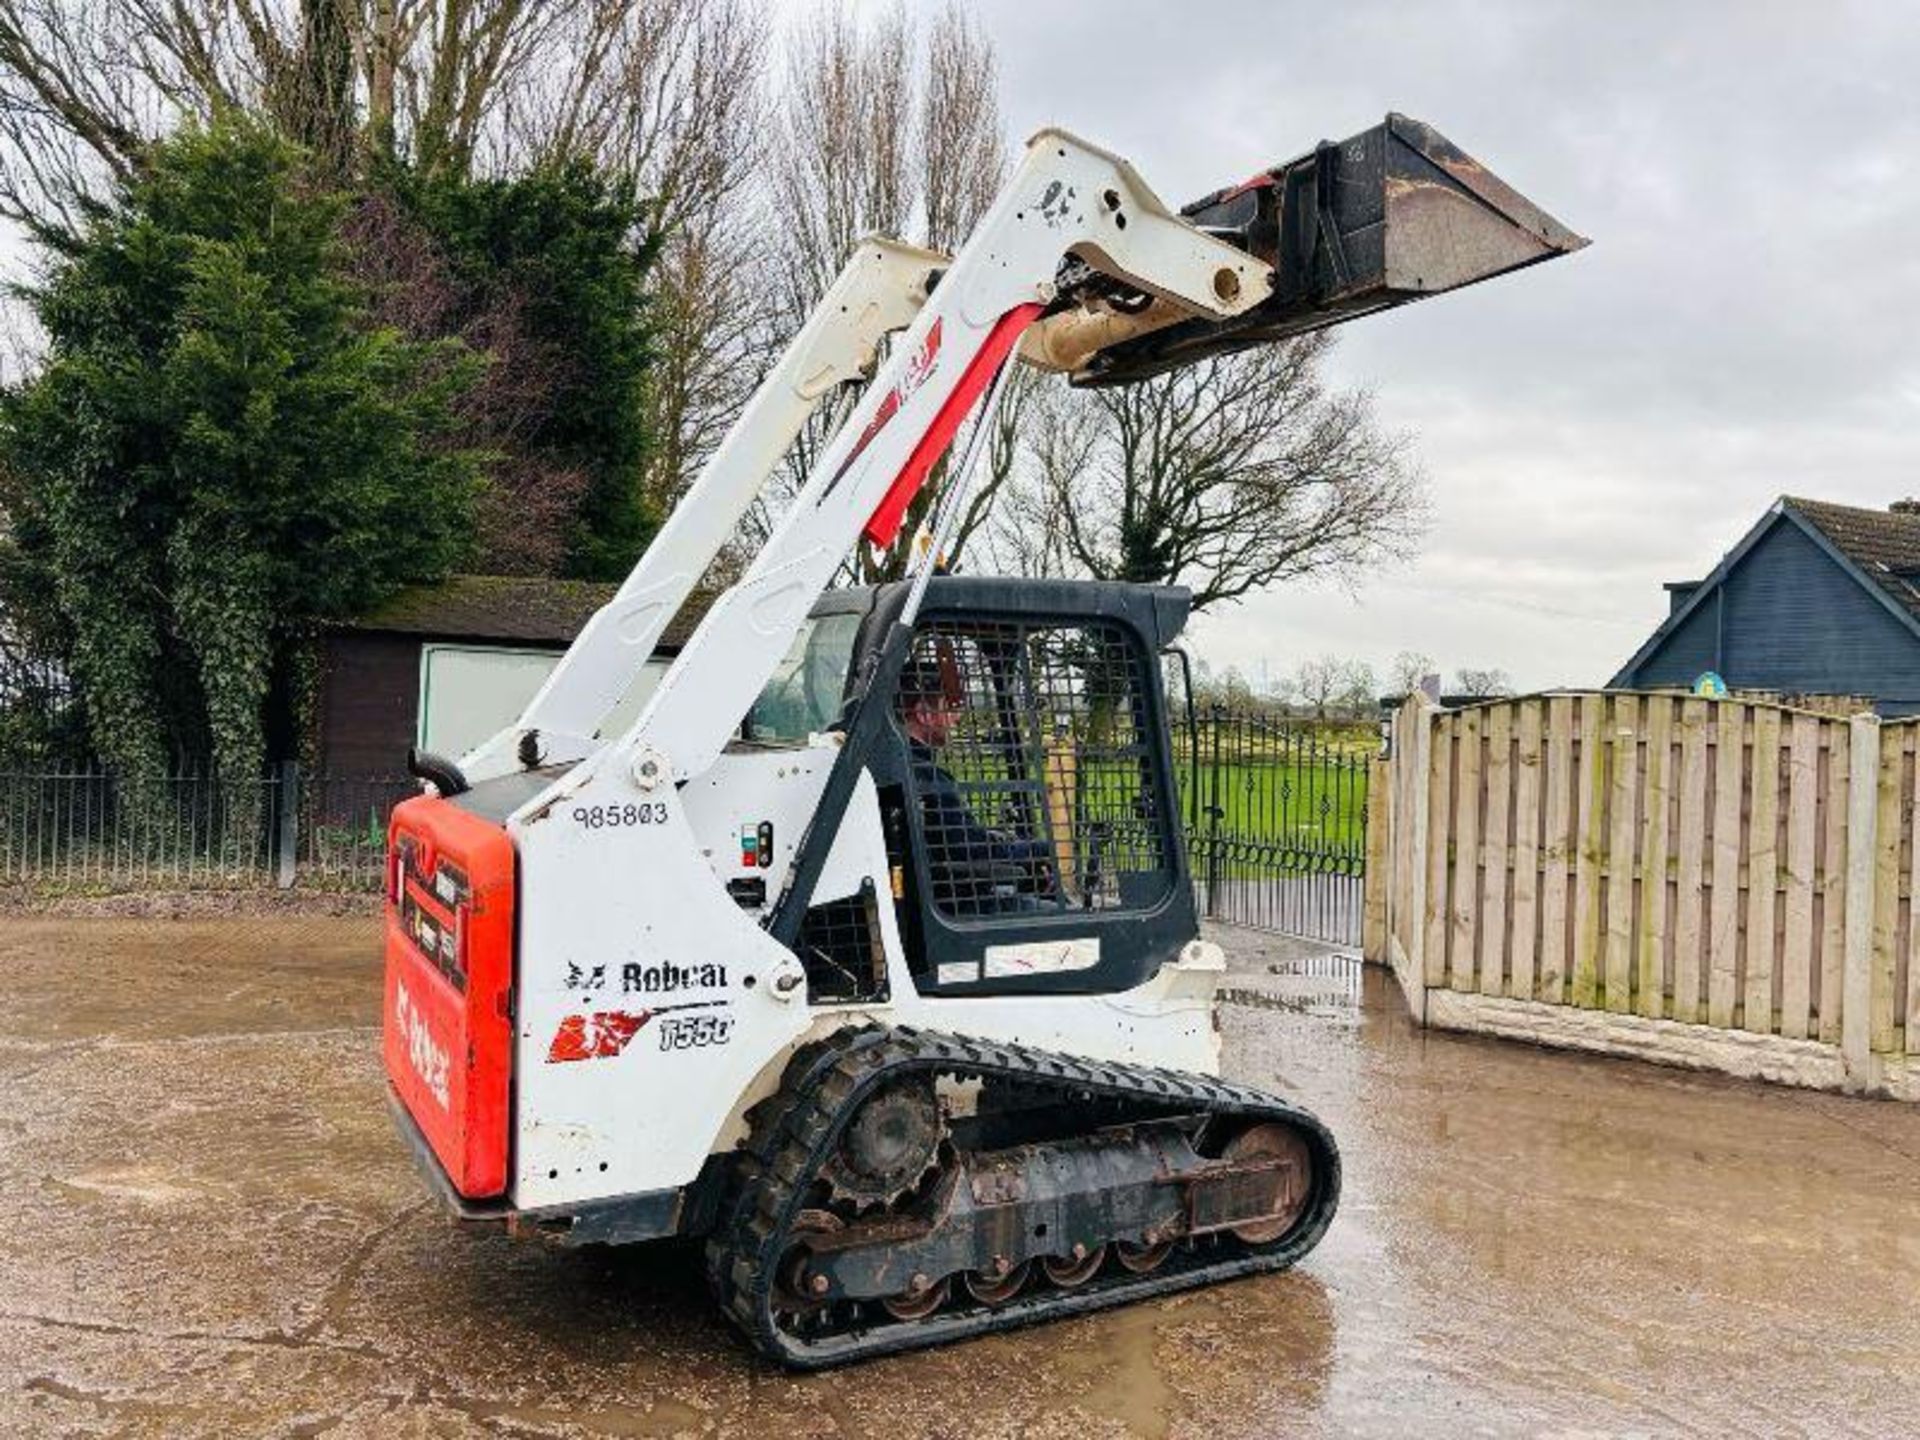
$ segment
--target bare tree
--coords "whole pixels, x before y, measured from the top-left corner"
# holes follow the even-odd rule
[[[1346,684],[1347,663],[1335,654],[1326,653],[1302,661],[1296,669],[1292,682],[1292,688],[1302,704],[1312,710],[1317,717],[1324,718]]]
[[[996,571],[1039,577],[1084,573],[1057,512],[1071,480],[1088,472],[1102,443],[1099,428],[1083,397],[1070,393],[1059,376],[1023,368],[1010,380],[1007,410],[1015,426],[1006,445],[990,454],[991,475],[976,503],[980,510],[974,547]]]
[[[732,163],[750,140],[762,44],[760,26],[743,0],[138,0],[0,0],[0,211],[24,221],[65,214],[104,179],[135,172],[149,143],[185,119],[232,107],[262,113],[324,156],[402,161],[428,172],[491,172],[529,157],[588,153],[622,173],[643,176],[662,197],[668,224],[738,181]]]
[[[990,570],[1042,574],[1049,573],[1043,565],[1023,565],[1024,551],[1005,542],[1009,534],[1025,536],[1027,532],[1017,523],[1006,518],[1008,507],[1019,504],[1022,494],[1012,482],[1022,459],[1028,426],[1042,422],[1048,413],[1048,393],[1059,385],[1057,379],[1016,363],[995,412],[985,421],[991,426],[986,442],[982,476],[974,484],[958,521],[946,561],[953,567],[972,546],[987,553]]]
[[[654,201],[654,221],[663,242],[654,273],[654,321],[660,341],[646,391],[655,440],[641,482],[659,509],[670,508],[716,447],[757,383],[762,331],[755,318],[776,240],[756,225],[758,150],[765,138],[766,25],[759,11],[744,0],[655,0],[646,4],[608,4],[576,8],[555,37],[545,71],[556,83],[514,94],[502,125],[506,155],[539,159],[584,154],[609,173],[632,176]]]
[[[1457,693],[1476,698],[1492,698],[1512,694],[1513,682],[1505,670],[1495,668],[1481,669],[1464,667],[1456,671],[1455,688]]]
[[[719,444],[751,394],[764,369],[758,344],[761,332],[753,308],[757,268],[757,240],[751,231],[722,219],[699,219],[669,233],[655,265],[652,319],[658,343],[645,385],[654,447],[644,461],[643,487],[660,514],[675,504]]]
[[[1286,687],[1300,704],[1311,710],[1316,718],[1325,719],[1333,715],[1360,716],[1369,713],[1376,703],[1376,677],[1372,667],[1364,661],[1346,659],[1331,652],[1301,661]]]
[[[538,161],[585,157],[649,195],[661,243],[654,303],[662,353],[646,392],[657,442],[637,483],[669,505],[730,424],[755,380],[748,303],[758,284],[750,160],[760,142],[767,26],[750,0],[0,0],[0,214],[45,232],[74,228],[82,205],[108,182],[135,174],[150,143],[187,119],[230,108],[265,114],[343,179],[374,163],[398,161],[430,173],[495,173]]]
[[[997,192],[1006,164],[992,45],[961,6],[951,4],[934,19],[923,41],[898,5],[863,23],[847,7],[818,11],[793,34],[785,55],[785,83],[772,114],[762,295],[771,303],[758,346],[769,356],[787,342],[863,236],[876,233],[946,250],[963,240]],[[790,458],[780,492],[756,514],[749,535],[764,536],[779,498],[796,488],[851,408],[862,386],[852,385],[810,423]],[[994,437],[994,455],[946,561],[951,565],[983,521],[996,479],[1012,473],[1013,432],[1004,418]],[[862,556],[861,573],[870,580],[898,573],[905,561],[904,545],[887,557]],[[903,533],[914,534],[940,489],[938,472],[908,511]]]
[[[501,88],[523,80],[550,24],[583,0],[539,7],[526,0],[78,0],[0,0],[0,212],[30,224],[71,217],[104,180],[133,174],[151,142],[185,119],[236,107],[271,116],[285,132],[338,159],[357,145],[372,157],[406,157],[428,169],[470,164]]]
[[[0,0],[0,214],[39,231],[72,227],[80,201],[105,180],[132,176],[147,142],[173,108],[161,88],[144,79],[129,57],[123,4],[116,0],[97,6],[75,6],[55,0]]]
[[[1360,659],[1347,663],[1336,700],[1337,705],[1345,714],[1356,717],[1365,716],[1375,709],[1379,697],[1375,672],[1370,664]]]
[[[872,232],[907,239],[915,179],[911,158],[915,99],[912,33],[903,9],[895,6],[864,27],[846,7],[817,11],[792,37],[785,58],[785,82],[770,135],[769,220],[782,241],[777,262],[769,267],[778,326],[795,331],[863,236]]]
[[[1408,552],[1425,526],[1423,483],[1404,437],[1380,430],[1366,392],[1331,390],[1321,372],[1332,339],[1324,332],[1181,369],[1134,386],[1070,393],[1033,430],[1026,502],[1009,505],[1006,518],[1022,527],[1011,548],[1026,550],[1024,568],[1085,573],[1097,578],[1187,585],[1198,610],[1307,575],[1351,579],[1368,566]]]
[[[1390,669],[1389,688],[1394,694],[1407,695],[1420,688],[1427,676],[1438,674],[1438,667],[1431,657],[1421,652],[1401,651],[1394,657]]]
[[[959,5],[949,4],[934,21],[928,36],[923,95],[918,122],[922,244],[948,252],[961,246],[996,196],[1006,164],[1003,122],[999,107],[997,59],[990,41]]]

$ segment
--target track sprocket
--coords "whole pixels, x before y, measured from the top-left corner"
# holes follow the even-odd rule
[[[864,1101],[847,1125],[821,1171],[834,1200],[859,1212],[889,1207],[915,1192],[939,1163],[939,1149],[947,1129],[929,1077],[915,1077],[890,1085]]]

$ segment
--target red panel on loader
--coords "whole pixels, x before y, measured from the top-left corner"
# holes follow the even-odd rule
[[[505,831],[438,797],[422,796],[397,805],[390,820],[385,943],[384,1059],[387,1075],[457,1191],[470,1200],[500,1195],[507,1185],[512,1026],[514,855]]]
[[[944,454],[968,412],[1011,353],[1026,328],[1044,312],[1045,307],[1037,302],[1016,306],[997,320],[950,394],[866,524],[863,533],[872,544],[883,547],[890,545],[896,536],[909,505],[935,462]]]

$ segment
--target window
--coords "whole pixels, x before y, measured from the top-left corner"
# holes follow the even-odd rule
[[[921,628],[902,673],[896,707],[907,741],[933,905],[947,916],[1021,915],[1144,908],[1164,899],[1172,882],[1168,840],[1169,812],[1157,778],[1144,657],[1125,631],[1110,624],[936,623]]]
[[[847,613],[812,617],[797,632],[788,651],[754,703],[743,726],[743,739],[770,744],[804,744],[812,734],[824,731],[839,718],[860,615]]]
[[[419,704],[415,739],[420,748],[451,757],[462,756],[517,720],[562,657],[559,651],[526,648],[428,644],[421,646]],[[622,699],[603,721],[596,733],[603,737],[618,737],[630,727],[668,667],[665,658],[649,659],[634,675]]]
[[[420,685],[415,742],[423,749],[456,758],[481,744],[504,727],[514,722],[560,658],[555,651],[525,648],[485,647],[427,644],[420,649]]]

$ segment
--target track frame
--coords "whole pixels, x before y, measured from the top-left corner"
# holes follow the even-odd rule
[[[709,1279],[720,1306],[762,1355],[794,1369],[817,1369],[958,1340],[1293,1266],[1320,1241],[1337,1210],[1341,1176],[1339,1152],[1330,1131],[1308,1112],[1266,1093],[1203,1076],[1114,1063],[904,1027],[845,1030],[798,1053],[779,1091],[758,1107],[707,1250]],[[844,1128],[864,1100],[886,1085],[925,1074],[959,1080],[994,1080],[1060,1091],[1062,1100],[1138,1107],[1140,1122],[1219,1117],[1283,1124],[1302,1136],[1312,1152],[1311,1192],[1293,1228],[1272,1244],[1246,1245],[1224,1230],[1197,1242],[1180,1242],[1161,1267],[1140,1275],[1118,1264],[1070,1288],[1038,1285],[997,1304],[968,1303],[963,1293],[927,1314],[903,1320],[823,1294],[817,1307],[796,1321],[781,1292],[783,1268],[802,1239],[795,1223],[813,1209],[815,1181]]]

